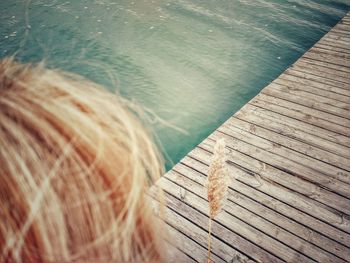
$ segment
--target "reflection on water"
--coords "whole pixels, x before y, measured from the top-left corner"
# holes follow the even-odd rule
[[[280,1],[276,0],[224,0],[220,1],[188,0],[151,1],[141,0],[130,1],[94,0],[75,1],[53,0],[34,0],[30,1],[10,0],[1,0],[0,5],[1,24],[0,31],[0,57],[16,53],[22,61],[37,61],[45,58],[50,67],[58,67],[77,72],[106,86],[112,90],[117,88],[120,93],[150,109],[167,122],[187,132],[181,132],[156,120],[152,125],[171,160],[176,162],[277,76],[320,38],[326,32],[350,9],[348,0],[323,1],[301,0]]]

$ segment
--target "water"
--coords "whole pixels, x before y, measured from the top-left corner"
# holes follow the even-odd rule
[[[0,58],[16,53],[18,58],[23,61],[38,61],[45,59],[49,67],[57,67],[82,74],[112,90],[116,89],[123,95],[137,102],[153,112],[168,124],[155,118],[151,125],[164,148],[164,153],[168,156],[167,169],[178,161],[196,145],[248,101],[299,57],[337,23],[350,9],[350,0],[291,0],[287,1],[269,0],[223,0],[219,1],[193,0],[146,1],[142,0],[127,1],[97,0],[68,1],[60,0],[34,0],[30,1],[8,0],[0,0],[1,25],[0,30]]]

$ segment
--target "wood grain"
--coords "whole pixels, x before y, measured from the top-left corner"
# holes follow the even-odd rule
[[[164,191],[166,203],[164,219],[169,233],[168,242],[178,256],[178,262],[206,262],[207,231],[209,206],[206,197],[206,179],[215,143],[220,138],[224,138],[227,146],[227,163],[230,179],[228,199],[222,211],[213,222],[213,262],[350,262],[350,12],[339,23],[297,61],[196,147],[151,188],[148,194],[154,198],[155,213],[159,215],[159,204],[155,190],[160,188]]]

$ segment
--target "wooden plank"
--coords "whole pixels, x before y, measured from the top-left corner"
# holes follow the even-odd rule
[[[253,193],[258,196],[256,200],[261,200],[266,205],[273,209],[291,217],[304,225],[306,225],[312,229],[319,232],[336,241],[348,247],[350,243],[350,235],[340,229],[331,225],[323,218],[317,218],[322,215],[315,211],[320,207],[311,205],[303,200],[306,198],[299,199],[297,193],[285,189],[280,185],[275,183],[267,177],[263,175],[256,176],[258,175],[252,171],[251,171],[240,165],[240,160],[236,160],[233,162],[229,161],[228,166],[230,175],[233,175],[236,179],[249,186],[255,188],[258,192]],[[188,156],[201,162],[208,165],[211,157],[211,153],[204,149],[198,147],[190,152]],[[342,223],[341,217],[335,216],[330,220],[338,225]],[[267,170],[273,169],[273,167],[266,165]],[[275,199],[275,201],[271,201],[267,196]]]
[[[194,263],[198,262],[190,256],[185,253],[179,249],[173,244],[170,242],[166,240],[165,242],[166,244],[166,252],[168,255],[167,261],[171,263],[183,262],[186,263]],[[171,228],[171,226],[167,225],[167,228]],[[170,234],[170,232],[172,230],[168,230]]]
[[[345,82],[342,82],[328,79],[324,77],[309,73],[303,73],[299,72],[292,68],[290,68],[286,70],[285,73],[291,74],[300,78],[302,78],[315,81],[315,82],[320,83],[326,84],[326,85],[335,87],[347,90],[349,90],[349,83]]]
[[[349,59],[350,55],[344,52],[342,52],[326,49],[318,48],[314,46],[311,48],[310,48],[308,52],[312,52],[324,54],[331,55],[335,58],[333,59],[344,59],[346,62]],[[345,65],[349,66],[349,63],[348,63]],[[321,41],[320,43],[322,44]]]
[[[312,48],[316,48],[320,46],[323,46],[324,49],[332,50],[329,48],[333,47],[336,48],[332,51],[338,51],[341,53],[345,52],[344,53],[345,55],[349,55],[350,47],[341,42],[336,42],[338,41],[333,38],[322,38],[322,40],[321,40],[315,44]]]
[[[334,30],[332,30],[323,37],[325,39],[330,39],[334,41],[338,40],[346,43],[347,42],[349,41],[350,35],[347,31],[346,33],[345,31],[340,29],[334,28]],[[349,44],[348,45],[349,47]]]
[[[348,37],[350,36],[349,32],[343,30],[338,28],[334,28],[334,30],[332,30],[332,33],[336,35],[344,37]]]
[[[297,85],[302,85],[314,87],[319,89],[328,91],[336,93],[345,96],[349,97],[350,96],[350,92],[349,90],[335,87],[322,83],[318,82],[314,80],[305,79],[293,74],[293,73],[284,72],[282,75],[280,75],[278,79],[288,80],[293,82]]]
[[[264,241],[255,229],[246,225],[242,221],[233,219],[232,217],[227,217],[228,213],[222,212],[217,217],[212,224],[213,235],[222,239],[227,238],[229,239],[228,244],[233,244],[237,249],[237,250],[249,252],[250,256],[260,262],[283,262],[283,260],[268,252],[265,247],[277,252],[277,248],[274,243],[262,242]],[[208,211],[209,207],[207,201],[197,196],[189,191],[184,191],[183,187],[172,182],[165,178],[161,178],[156,184],[168,193],[166,200],[168,205],[173,207],[176,210],[184,211],[184,209],[189,209],[186,215],[186,217],[201,222],[204,217],[207,227],[208,221]],[[213,249],[222,247],[222,243],[218,243],[216,247],[213,243]],[[259,247],[248,240],[246,239],[250,239],[259,243]],[[170,196],[179,196],[180,202]],[[231,254],[231,259],[236,256]],[[241,233],[238,235],[234,233]],[[188,231],[191,232],[190,228]]]
[[[232,126],[228,128],[221,126],[218,131],[225,134],[220,136],[228,139],[229,143],[229,147],[247,155],[263,163],[268,164],[282,171],[287,171],[288,175],[284,175],[292,178],[288,180],[296,178],[299,184],[306,184],[305,181],[309,182],[310,188],[312,184],[331,191],[323,191],[323,195],[320,199],[321,201],[324,197],[323,203],[326,205],[330,205],[326,201],[337,202],[333,207],[350,215],[349,188],[349,184],[343,182],[338,180],[340,178],[344,180],[348,180],[348,173],[344,170],[342,175],[338,175],[324,172],[316,171],[315,170],[313,161],[304,156],[305,160],[303,161],[299,153],[294,153],[278,144],[271,143],[266,140],[257,137],[251,136],[247,133],[241,130],[237,132]],[[208,138],[212,139],[219,135],[219,134],[215,132]],[[293,154],[292,160],[286,157],[289,154]],[[300,187],[296,187],[292,190],[298,191]],[[249,143],[250,140],[253,140],[254,145]],[[306,161],[308,166],[304,165]],[[338,196],[337,194],[341,194],[343,196]],[[206,144],[210,143],[205,141]],[[307,167],[312,166],[313,168]]]
[[[309,65],[299,65],[302,64],[303,60],[300,60],[301,63],[297,64],[294,64],[290,67],[293,68],[293,69],[298,71],[302,71],[305,73],[314,74],[322,76],[332,81],[340,81],[343,83],[349,83],[350,81],[350,76],[347,75],[349,74],[343,74],[346,76],[339,76],[337,71],[335,70],[313,66],[313,67]]]
[[[335,43],[340,44],[347,48],[349,48],[349,37],[350,36],[339,33],[331,31],[325,35],[320,41],[324,40],[329,41],[331,41]]]
[[[345,25],[349,26],[350,25],[350,21],[341,20],[339,23],[343,24],[341,25]]]
[[[344,24],[341,22],[337,24],[332,30],[332,31],[337,30],[339,31],[340,30],[345,33],[349,35],[350,35],[350,24]]]
[[[305,247],[305,254],[314,259],[319,261],[328,260],[320,257],[329,256],[336,261],[338,260],[329,254],[329,253],[350,259],[350,249],[345,247],[294,221],[256,201],[250,198],[251,192],[256,190],[247,186],[238,180],[230,173],[231,179],[228,201],[233,203],[229,205],[229,210],[233,204],[238,204],[233,206],[236,210],[231,212],[238,217],[266,232],[287,245],[296,249],[301,246]],[[180,181],[186,178],[198,183],[203,187],[205,185],[207,168],[205,165],[191,158],[186,158],[181,162],[185,162],[187,165],[179,163],[172,169],[180,174],[175,176],[180,178],[172,179]],[[192,185],[189,181],[188,186],[189,190],[193,189]],[[313,232],[315,238],[310,238],[310,232]],[[328,249],[335,245],[338,249]],[[198,170],[203,171],[205,172],[201,174]]]
[[[331,38],[326,38],[328,39],[323,39],[319,42],[318,43],[325,45],[329,45],[343,49],[347,51],[350,50],[348,44],[345,42],[335,40]]]
[[[338,24],[333,27],[331,31],[335,31],[334,30],[343,32],[348,35],[350,35],[350,24],[346,24],[342,23],[342,22],[341,20]]]
[[[336,42],[340,43],[344,43],[344,46],[350,47],[349,42],[350,39],[348,35],[343,35],[345,34],[338,33],[335,31],[332,30],[328,32],[320,41],[324,40]]]
[[[321,49],[333,51],[338,52],[342,52],[342,53],[350,55],[350,49],[347,49],[343,47],[335,46],[331,44],[327,43],[327,45],[326,45],[323,43],[318,43],[314,45],[314,48],[317,49]]]
[[[263,98],[271,100],[271,97],[278,98],[281,105],[286,102],[297,104],[303,106],[310,109],[311,115],[316,116],[317,110],[319,116],[333,116],[329,119],[331,122],[331,124],[324,123],[325,127],[335,124],[333,130],[345,135],[349,135],[349,129],[340,127],[340,126],[349,127],[350,123],[350,104],[315,95],[305,92],[301,90],[294,90],[291,88],[284,86],[278,84],[273,82],[266,88],[260,94],[265,94],[257,97],[252,101],[258,101],[260,97],[265,97]],[[303,115],[307,116],[310,115],[308,111]],[[308,118],[305,118],[304,121],[308,121]],[[323,124],[321,120],[318,123]],[[334,106],[332,106],[332,100]],[[321,119],[323,117],[317,117]]]
[[[311,94],[311,95],[320,96],[327,98],[328,98],[348,104],[350,107],[350,97],[345,96],[331,91],[320,89],[314,87],[309,85],[302,85],[299,83],[294,82],[287,79],[281,78],[276,79],[272,82],[289,88],[288,89],[297,91],[301,92],[305,92]]]
[[[258,216],[260,216],[278,226],[308,242],[312,243],[321,249],[338,256],[343,259],[350,259],[350,248],[348,248],[311,229],[296,221],[295,218],[303,217],[302,221],[308,221],[299,210],[293,210],[292,206],[286,209],[296,213],[292,219],[285,216],[279,209],[275,210],[271,204],[278,204],[287,207],[288,206],[276,199],[260,192],[253,187],[251,187],[240,181],[240,178],[233,174],[230,174],[231,179],[229,200],[253,212]],[[173,169],[183,176],[202,184],[205,182],[208,170],[208,166],[196,160],[186,156],[180,163],[176,165]]]
[[[228,200],[225,204],[223,210],[228,213],[228,217],[232,220],[236,220],[235,217],[262,232],[260,234],[264,237],[268,236],[280,243],[278,246],[278,255],[290,262],[290,257],[296,253],[300,247],[304,248],[301,254],[307,257],[300,258],[303,262],[304,260],[308,261],[311,259],[321,262],[328,262],[341,261],[339,258],[318,248],[312,244],[281,228],[252,212],[236,204],[231,200],[235,200],[235,195],[230,191],[228,195]],[[204,179],[199,177],[194,181],[181,174],[174,172],[170,172],[164,176],[171,181],[180,185],[187,191],[189,191],[206,200],[206,191]]]
[[[278,115],[274,114],[271,115],[267,110],[255,107],[251,105],[247,105],[234,115],[241,120],[246,120],[250,122],[288,137],[305,143],[312,146],[319,148],[339,156],[350,158],[350,148],[336,143],[321,137],[319,133],[314,133],[305,129],[300,125],[296,124],[293,122],[287,122],[287,120],[281,120]]]
[[[340,108],[342,113],[343,114],[348,112],[343,110],[349,110],[350,106],[350,97],[343,94],[338,94],[338,96],[333,98],[332,96],[337,95],[337,94],[332,94],[333,91],[325,90],[329,92],[324,92],[324,89],[317,89],[321,91],[316,94],[308,91],[308,87],[305,87],[306,93],[304,91],[304,86],[299,84],[301,82],[293,82],[300,85],[299,87],[294,89],[289,85],[282,85],[285,86],[291,87],[289,90],[299,95],[298,92],[304,97],[310,101],[315,101],[324,104],[330,105],[335,110],[339,110],[336,108]],[[281,76],[281,79],[285,79],[289,80],[296,76],[295,75],[305,74],[309,74],[306,69],[299,69],[296,67],[292,67],[282,75],[289,75],[287,76]],[[279,82],[281,82],[278,78],[272,82],[272,87]],[[345,93],[349,94],[350,90],[345,89],[341,88]],[[314,87],[314,92],[317,91]],[[288,92],[287,90],[282,92]],[[347,116],[350,114],[344,114]],[[335,114],[338,115],[340,114]]]
[[[342,36],[349,37],[350,35],[348,31],[345,31],[338,28],[334,28],[332,31],[334,34]]]
[[[329,51],[326,52],[324,51],[321,52],[320,50],[310,49],[306,54],[305,56],[309,57],[313,56],[319,59],[325,60],[331,63],[343,66],[345,68],[350,68],[349,61],[350,60],[346,57],[336,56],[336,54]]]
[[[166,223],[162,227],[162,231],[165,231],[165,238],[164,243],[165,241],[166,257],[168,262],[184,262],[192,263],[199,262],[192,257],[194,256],[204,254],[206,253],[202,251],[198,252],[193,255],[193,250],[198,251],[198,245],[190,239],[170,225]],[[152,186],[147,192],[147,197],[151,196],[150,201],[154,213],[160,220],[164,220],[166,213],[162,212],[162,216],[160,216],[160,209],[158,190],[156,186]],[[164,212],[167,212],[168,208],[165,208]],[[184,247],[182,251],[180,247]],[[188,251],[188,248],[192,250]],[[187,246],[189,244],[192,246]],[[200,260],[203,258],[201,256]],[[164,200],[161,203],[163,204]],[[187,255],[185,251],[187,251]],[[183,245],[186,244],[186,246]]]
[[[281,107],[280,105],[270,103],[274,98],[270,98],[265,101],[261,99],[254,99],[248,104],[255,106],[268,110],[275,113],[279,114],[280,119],[286,117],[288,117],[284,119],[288,122],[292,121],[291,119],[296,120],[301,125],[302,125],[307,129],[312,131],[313,128],[323,130],[324,135],[329,139],[342,140],[342,144],[349,145],[350,137],[349,139],[348,135],[346,127],[345,127],[328,122],[319,118],[314,117],[311,115],[300,112],[294,111],[285,107]],[[330,137],[333,135],[334,137]]]
[[[261,247],[267,251],[281,259],[290,262],[293,258],[297,257],[304,262],[315,262],[301,254],[298,254],[290,248],[278,242],[274,239],[269,236],[264,234],[251,226],[245,222],[231,215],[225,209],[218,215],[216,220],[222,223],[233,231],[244,237],[256,245]],[[180,178],[181,182],[180,183],[181,187],[171,181],[164,181],[164,179],[160,185],[164,190],[170,193],[176,194],[181,189],[185,190],[184,196],[182,200],[186,203],[202,212],[208,213],[208,208],[209,206],[206,199],[204,197],[204,187],[199,187],[203,194],[199,196],[192,192],[197,189],[193,184],[191,189],[187,189],[184,183],[184,178]],[[170,172],[174,177],[174,172]],[[213,227],[213,233],[216,233],[214,229]]]
[[[257,235],[251,235],[250,232],[244,232],[243,236],[248,239],[252,237],[252,243],[256,242],[260,246],[263,240],[270,243],[268,247],[273,251],[278,254],[279,257],[284,258],[292,258],[296,252],[291,249],[283,244],[278,244],[275,240],[266,235],[255,230],[255,228],[251,228],[249,224],[242,220],[238,217],[232,216],[233,211],[232,206],[234,205],[230,202],[220,214],[224,214],[225,218],[231,222],[235,222],[239,224],[246,229],[247,227],[254,231],[254,233],[260,233]],[[198,198],[197,201],[202,200],[206,201],[206,193],[205,188],[201,185],[190,180],[180,174],[173,171],[166,174],[165,177],[170,181],[166,183],[169,184],[169,188],[173,189],[180,186],[184,190],[185,195],[189,195],[192,197],[191,200]],[[310,263],[310,260],[302,256],[301,260],[302,259]],[[239,226],[235,228],[236,231],[241,232]],[[274,246],[269,242],[273,242]],[[262,238],[268,238],[265,240]]]
[[[169,225],[167,225],[167,230],[171,238],[175,239],[178,244],[180,244],[181,250],[187,257],[191,256],[191,258],[188,262],[192,261],[202,263],[200,262],[205,262],[207,254],[204,249],[195,242],[182,233],[176,230],[176,229]],[[212,259],[216,262],[226,262],[220,259],[214,254]],[[176,262],[183,262],[181,261],[173,261]]]
[[[318,49],[316,45],[321,45],[326,47],[322,49],[324,50],[317,50],[321,52],[323,52],[322,51],[326,53],[328,49],[329,53],[334,52],[334,53],[336,52],[340,53],[340,52],[344,55],[349,55],[350,50],[347,46],[340,42],[335,41],[332,39],[324,39],[316,44],[314,47],[313,46],[314,50]],[[347,69],[343,69],[343,70],[347,70],[348,68],[347,66],[341,65],[340,66]],[[335,48],[337,50],[331,50],[331,48]],[[347,59],[343,57],[342,57],[340,58]],[[334,56],[336,57],[338,57],[339,56]],[[335,64],[337,63],[332,62]],[[308,52],[307,55],[309,55]],[[334,55],[330,54],[331,55],[333,56]]]
[[[219,131],[250,144],[255,146],[287,159],[292,160],[296,163],[303,165],[319,172],[320,177],[319,180],[321,181],[325,174],[327,178],[333,178],[342,181],[343,183],[350,184],[350,172],[345,170],[341,168],[336,167],[314,159],[287,147],[286,147],[271,139],[276,139],[271,137],[270,140],[257,136],[250,132],[235,126],[235,122],[230,118],[225,124],[221,126],[218,130]],[[317,181],[317,176],[312,178]],[[346,199],[347,203],[350,202]]]
[[[207,256],[207,231],[190,222],[187,218],[180,214],[187,210],[183,203],[177,209],[175,213],[173,203],[178,204],[180,203],[175,198],[165,194],[165,198],[167,206],[164,210],[164,214],[166,225],[166,230],[168,235],[167,239],[181,251],[196,261],[204,263]],[[158,190],[157,186],[153,186],[148,193],[153,199],[153,210],[158,217],[160,213],[159,203],[157,200],[158,196],[157,195]],[[217,240],[217,238],[213,237],[213,244],[216,244],[213,248],[213,259],[216,262],[228,262],[218,257],[216,255],[222,246],[221,242]],[[224,249],[219,252],[227,256],[227,251]],[[161,183],[161,181],[166,179],[161,178],[157,185]],[[231,250],[230,253],[236,253]]]
[[[346,59],[339,58],[334,58],[334,56],[327,54],[316,52],[308,52],[303,55],[303,57],[305,57],[311,59],[322,61],[326,61],[330,64],[333,64],[341,67],[343,71],[345,71],[350,72],[350,68],[348,65],[348,60]]]
[[[350,71],[347,71],[347,68],[330,63],[324,62],[326,61],[321,61],[313,59],[312,59],[305,57],[300,58],[297,62],[301,61],[306,63],[315,65],[324,67],[330,69],[334,69],[339,73],[337,74],[341,74],[341,76],[346,77],[348,76]]]
[[[318,94],[311,94],[313,93],[303,91],[300,87],[300,85],[298,89],[292,88],[286,85],[280,85],[274,81],[271,84],[271,90],[281,90],[280,94],[281,93],[290,93],[289,96],[292,94],[297,97],[302,98],[306,106],[312,108],[315,106],[315,103],[325,104],[328,107],[320,107],[319,111],[320,110],[324,112],[330,112],[333,114],[331,115],[340,116],[340,114],[342,118],[349,118],[350,114],[349,115],[350,103],[333,99],[326,96],[322,96]]]
[[[349,160],[345,158],[307,144],[277,133],[267,129],[261,127],[247,121],[243,121],[232,116],[223,126],[232,125],[239,128],[275,143],[277,143],[300,153],[316,159],[331,165],[332,172],[336,173],[336,178],[341,181],[349,183],[350,179],[349,172],[344,172],[340,169],[336,167],[340,167],[345,169],[349,169],[350,165],[348,164]]]
[[[344,82],[349,82],[350,80],[350,74],[340,71],[336,69],[330,68],[323,65],[319,65],[310,63],[310,61],[302,59],[300,59],[291,66],[293,68],[299,69],[308,72],[313,71],[318,72],[322,74],[324,73],[328,73],[330,79],[331,78],[338,78]],[[278,80],[279,78],[275,79]]]
[[[320,111],[312,108],[309,108],[302,103],[298,104],[294,100],[289,101],[288,95],[289,93],[282,93],[277,90],[274,94],[272,89],[269,89],[270,92],[266,93],[261,93],[255,98],[251,100],[250,104],[276,112],[290,117],[334,132],[346,136],[350,137],[350,119],[347,119],[336,116],[329,113]],[[326,116],[330,116],[331,121],[327,121]],[[301,103],[304,98],[300,97]],[[292,109],[295,107],[295,110]]]
[[[327,71],[331,70],[331,71],[335,76],[339,76],[345,79],[345,80],[350,78],[349,73],[348,75],[349,72],[346,67],[334,65],[334,64],[323,61],[321,61],[310,59],[306,57],[303,57],[300,59],[293,63],[298,63],[303,64],[307,63],[309,65],[311,64],[318,67],[320,69],[327,70]],[[327,46],[330,47],[330,45]],[[293,65],[292,63],[291,67]]]
[[[346,232],[350,232],[350,227],[348,224],[348,220],[343,213],[326,205],[331,205],[339,208],[340,204],[333,204],[337,200],[346,205],[345,209],[348,210],[349,203],[345,202],[344,198],[322,188],[303,179],[301,174],[296,174],[285,168],[277,166],[274,164],[271,165],[268,161],[259,159],[263,159],[261,155],[255,156],[250,156],[251,152],[249,149],[245,150],[246,144],[240,143],[233,144],[232,140],[229,146],[231,152],[229,155],[229,162],[233,164],[234,163],[248,170],[252,171],[255,176],[258,175],[258,179],[264,178],[269,181],[277,183],[273,188],[271,183],[266,185],[272,192],[272,188],[280,194],[288,195],[298,203],[304,211],[308,209],[308,213]],[[220,135],[220,137],[227,138],[225,134],[212,134],[210,138],[201,143],[198,147],[211,152],[214,144],[212,139],[216,139]],[[252,164],[248,165],[250,161]]]
[[[349,35],[344,35],[344,31],[342,34],[337,33],[336,29],[335,31],[332,30],[324,36],[324,38],[329,39],[335,40],[347,43],[347,44],[350,48],[349,40],[350,42],[350,38]]]
[[[343,20],[338,23],[341,23],[343,25],[349,26],[350,24],[350,22],[348,21],[343,21]]]

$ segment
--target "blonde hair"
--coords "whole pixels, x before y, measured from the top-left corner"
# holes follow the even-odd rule
[[[25,65],[15,62],[11,57],[0,61],[0,242],[0,262],[163,262],[162,232],[159,223],[154,217],[145,193],[147,187],[163,173],[162,162],[155,145],[150,136],[128,105],[122,98],[81,77],[63,71],[46,69],[41,65]]]

